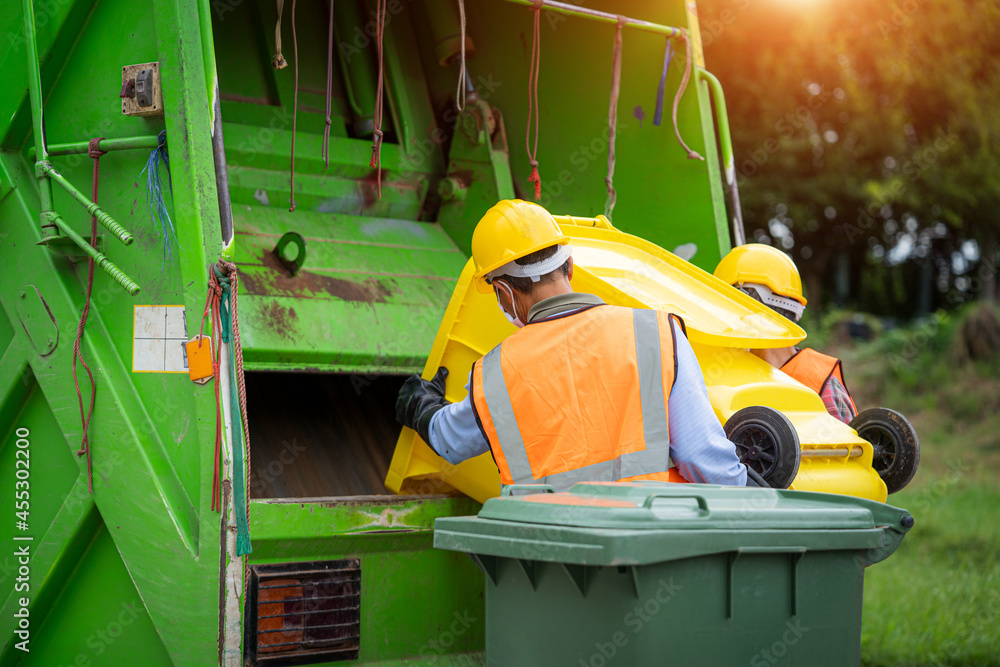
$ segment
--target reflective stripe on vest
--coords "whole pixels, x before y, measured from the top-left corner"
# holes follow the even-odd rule
[[[479,405],[475,398],[477,380],[473,379],[473,397],[479,411],[484,407],[488,410],[496,442],[486,434],[491,446],[498,445],[502,453],[498,463],[505,459],[511,483],[550,483],[558,489],[566,488],[579,481],[612,481],[644,475],[665,474],[670,467],[667,405],[669,389],[665,392],[660,340],[668,341],[670,347],[666,352],[673,366],[673,330],[669,331],[670,337],[661,336],[657,313],[651,310],[631,310],[638,379],[638,392],[645,449],[621,454],[613,458],[570,470],[536,477],[533,473],[521,428],[517,421],[501,359],[502,344],[493,349],[481,361],[481,392],[486,406]],[[530,326],[548,326],[545,322]],[[601,369],[589,369],[595,375]],[[502,479],[504,475],[503,465],[500,465]],[[583,313],[569,317],[582,317]]]
[[[808,387],[818,394],[821,394],[830,377],[835,375],[847,391],[842,371],[842,364],[839,359],[819,352],[810,348],[802,348],[779,369]],[[848,397],[856,415],[857,410],[848,392]]]

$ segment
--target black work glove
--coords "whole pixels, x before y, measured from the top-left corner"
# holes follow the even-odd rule
[[[444,399],[446,379],[449,373],[447,368],[441,366],[431,382],[424,380],[418,375],[414,375],[408,378],[400,390],[396,404],[396,419],[403,425],[414,429],[426,443],[430,444],[429,429],[432,416],[439,410],[449,403]]]

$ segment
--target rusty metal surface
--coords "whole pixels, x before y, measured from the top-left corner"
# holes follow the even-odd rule
[[[271,271],[249,271],[244,275],[243,285],[248,295],[261,296],[288,296],[300,298],[309,298],[324,294],[336,299],[374,303],[385,303],[387,297],[392,294],[391,288],[374,277],[366,278],[360,282],[339,278],[314,271],[302,269],[294,276],[289,276],[287,268],[271,250],[266,250],[261,257],[261,265]]]
[[[238,206],[234,208],[241,283],[240,307],[245,363],[250,370],[381,372],[416,372],[422,365],[465,259],[438,225],[412,221],[299,211],[293,215],[284,210],[260,206]],[[310,250],[300,270],[293,277],[272,250],[280,238],[291,231],[301,235]]]

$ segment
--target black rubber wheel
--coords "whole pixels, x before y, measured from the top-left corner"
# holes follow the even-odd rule
[[[873,467],[886,484],[889,494],[896,493],[905,487],[912,479],[918,467],[920,458],[919,439],[912,425],[902,414],[891,409],[878,407],[865,410],[858,414],[848,425],[857,431],[859,436],[872,444],[874,449]]]
[[[781,412],[765,406],[750,406],[737,412],[726,422],[724,429],[728,439],[735,444],[740,461],[756,472],[773,488],[785,489],[789,487],[798,472],[801,454],[800,442],[792,423]]]

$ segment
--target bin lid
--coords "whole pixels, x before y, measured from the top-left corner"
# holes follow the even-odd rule
[[[795,323],[781,316],[760,302],[696,266],[648,241],[617,230],[563,224],[562,229],[570,238],[574,262],[580,275],[573,278],[576,291],[591,292],[600,296],[608,303],[633,307],[643,307],[674,313],[684,318],[692,341],[716,346],[739,348],[778,348],[796,344],[806,338],[806,332]]]
[[[454,517],[439,519],[435,526],[435,547],[516,558],[600,565],[652,563],[724,551],[756,551],[795,552],[850,549],[872,551],[870,563],[889,556],[914,522],[908,511],[873,501],[833,494],[714,485],[639,482],[633,483],[581,483],[560,494],[543,485],[517,485],[505,488],[505,495],[487,501],[477,517]]]

